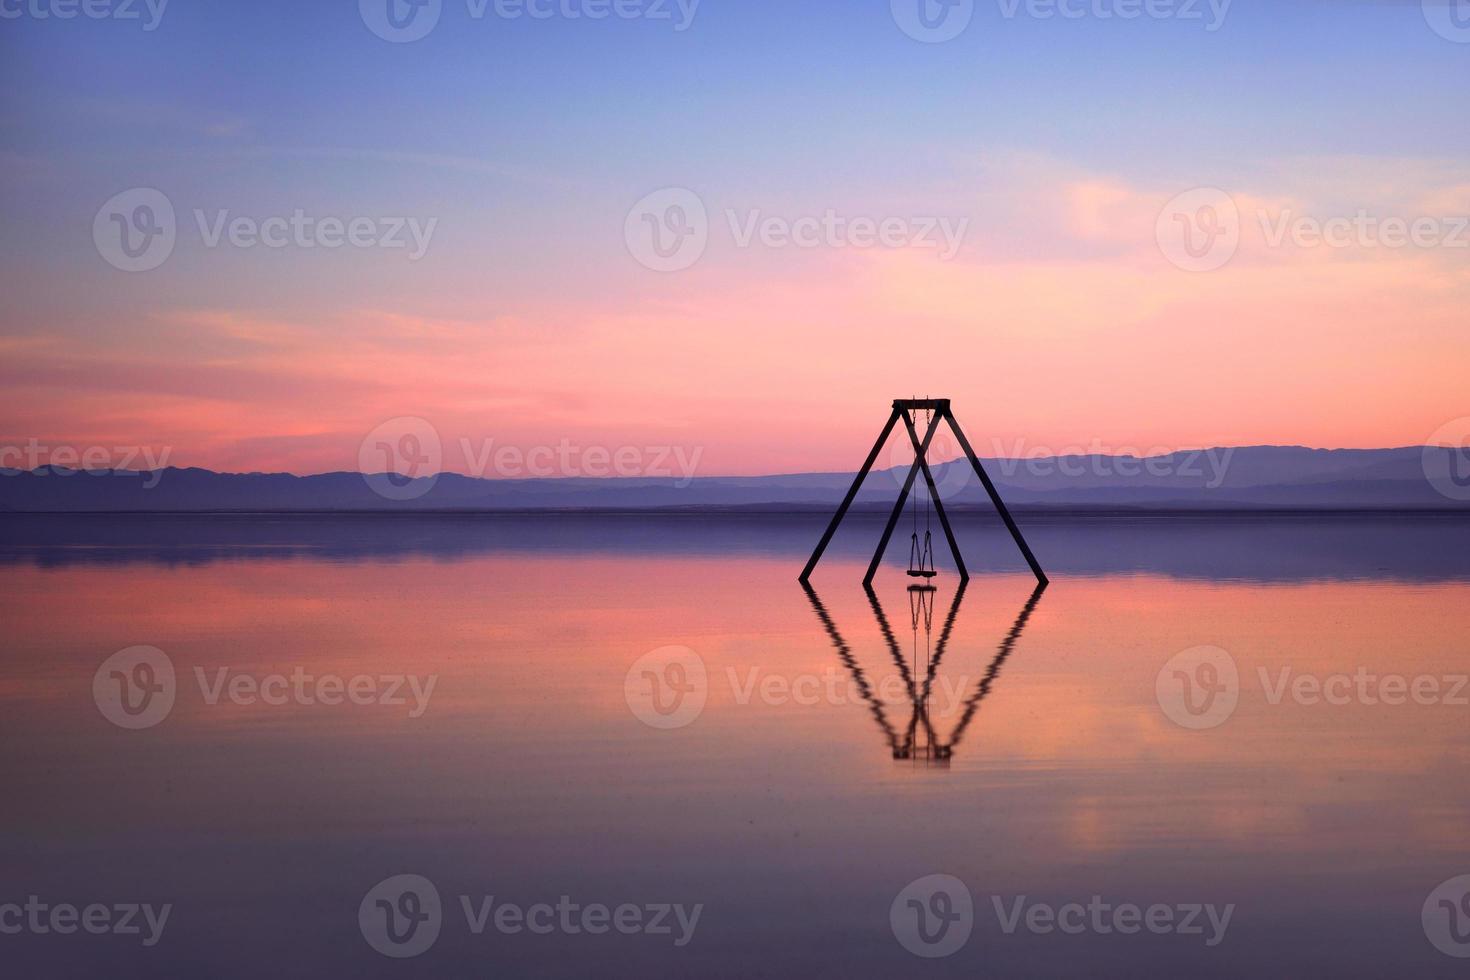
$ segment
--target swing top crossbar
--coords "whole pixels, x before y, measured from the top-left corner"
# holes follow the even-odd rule
[[[895,399],[892,406],[897,410],[930,410],[940,412],[949,412],[950,404],[950,399]]]

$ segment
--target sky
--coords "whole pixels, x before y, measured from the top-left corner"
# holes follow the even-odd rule
[[[0,449],[148,450],[173,465],[300,474],[357,468],[410,432],[444,470],[515,477],[489,449],[559,447],[562,461],[599,449],[652,463],[671,446],[698,455],[701,476],[853,469],[898,397],[947,396],[981,453],[1116,452],[1271,443],[1337,448],[1421,445],[1469,413],[1464,376],[1470,344],[1470,140],[1462,98],[1470,78],[1470,13],[1438,2],[1156,1],[1132,0],[1026,0],[959,0],[954,8],[919,0],[528,0],[448,0],[331,2],[91,1],[98,16],[61,17],[67,0],[0,0],[0,163],[4,163],[0,329]]]

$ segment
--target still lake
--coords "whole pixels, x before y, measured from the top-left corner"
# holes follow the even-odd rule
[[[903,527],[870,595],[859,584],[877,526],[866,516],[844,529],[806,591],[795,581],[824,516],[687,514],[660,516],[12,516],[0,519],[0,598],[4,627],[0,738],[0,959],[11,976],[672,976],[1461,975],[1470,946],[1470,898],[1451,879],[1470,873],[1470,636],[1470,519],[1376,515],[1022,519],[1052,584],[1040,594],[1000,527],[966,514],[960,536],[974,576],[961,593],[942,570],[932,592],[910,592]],[[134,902],[168,919],[93,936],[53,908],[105,906],[111,924]]]

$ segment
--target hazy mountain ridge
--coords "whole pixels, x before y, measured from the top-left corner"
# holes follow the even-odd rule
[[[413,482],[395,501],[377,494],[362,474],[343,472],[304,476],[281,473],[222,473],[196,468],[171,468],[155,471],[73,471],[43,467],[32,471],[0,470],[0,511],[240,511],[626,509],[691,507],[798,508],[835,506],[852,480],[852,473],[789,474],[757,477],[484,479],[449,473]],[[1468,505],[1438,492],[1425,476],[1421,447],[1374,450],[1324,450],[1295,447],[1260,446],[1189,451],[1148,458],[1097,455],[983,460],[1008,503],[1023,508],[1146,508],[1150,509],[1279,508],[1346,509],[1372,508],[1459,509]],[[953,507],[988,506],[987,496],[962,459],[933,466],[942,498]],[[857,503],[864,507],[891,505],[907,468],[875,470],[865,482]]]

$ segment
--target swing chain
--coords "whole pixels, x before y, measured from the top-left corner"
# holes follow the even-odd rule
[[[935,573],[932,539],[932,500],[927,488],[929,482],[926,478],[925,501],[925,532],[922,549],[919,542],[917,514],[919,490],[915,486],[912,507],[912,519],[911,550],[909,568],[909,575],[919,577],[932,577]],[[933,422],[932,410],[927,406],[924,410],[925,431],[926,439]],[[927,453],[926,448],[922,443],[919,448],[918,464],[927,470]]]

